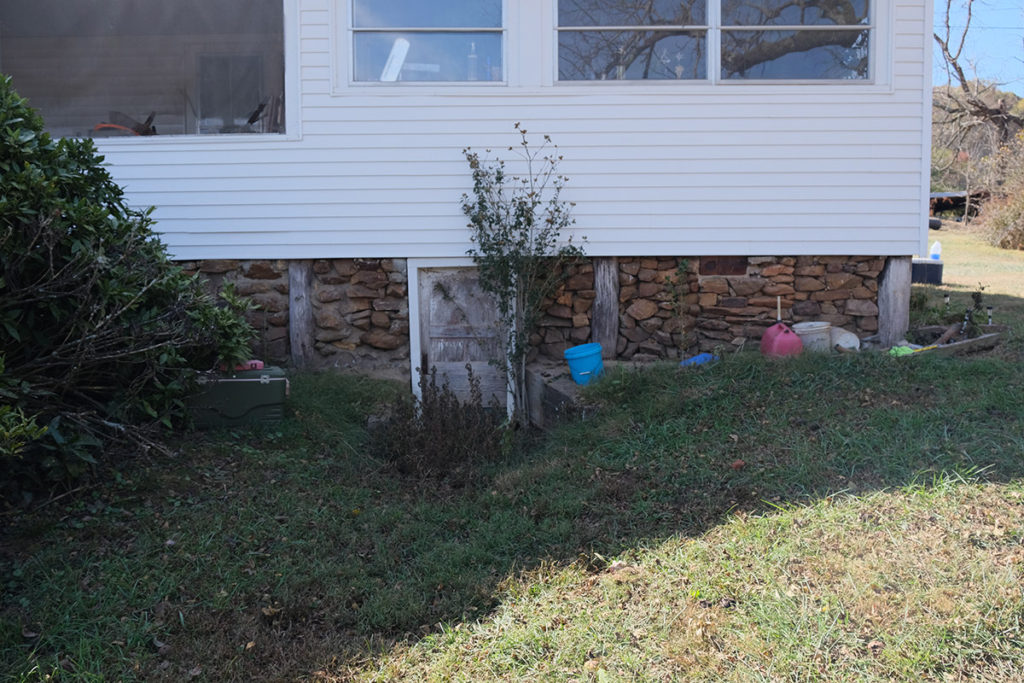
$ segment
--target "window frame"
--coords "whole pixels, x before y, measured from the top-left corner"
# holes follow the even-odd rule
[[[559,87],[637,87],[686,89],[761,88],[775,92],[785,86],[802,86],[833,87],[843,90],[852,88],[877,90],[881,88],[891,92],[891,60],[882,58],[892,55],[893,49],[890,38],[892,4],[883,0],[869,0],[867,23],[855,26],[805,25],[794,27],[789,25],[769,26],[743,26],[723,25],[721,0],[707,0],[706,10],[707,52],[707,77],[703,79],[657,79],[561,80],[558,76],[558,33],[562,30],[577,30],[573,27],[560,27],[558,21],[558,0],[550,0],[554,53],[551,75],[553,84]],[[849,79],[747,78],[723,78],[721,73],[722,63],[722,37],[724,30],[754,30],[775,31],[798,30],[855,30],[869,30],[868,59],[868,74],[867,78]],[[604,30],[613,30],[619,27],[598,27]],[[661,27],[644,27],[648,30],[656,30]],[[701,27],[672,28],[678,30]]]
[[[229,150],[242,146],[263,145],[293,142],[302,139],[301,117],[300,113],[301,103],[300,51],[298,29],[298,0],[279,0],[282,11],[282,47],[284,92],[283,97],[285,119],[283,132],[228,134],[195,133],[175,135],[133,136],[92,138],[99,150],[129,149],[140,144],[148,148],[165,147],[183,151],[209,151],[213,148]],[[200,54],[217,54],[217,44],[198,42],[193,44],[191,52],[185,57],[194,73]]]
[[[340,84],[350,88],[395,88],[402,90],[409,88],[443,88],[504,87],[510,84],[509,45],[510,41],[509,20],[509,0],[499,0],[501,5],[501,18],[499,27],[412,27],[406,26],[384,27],[355,27],[355,0],[333,0],[332,7],[336,22],[344,35],[338,55],[332,60],[335,68],[344,71],[344,75],[337,79],[342,83],[336,83],[335,95]],[[469,80],[405,81],[358,80],[355,73],[356,65],[355,52],[357,35],[374,33],[414,33],[425,34],[478,33],[491,33],[499,35],[502,67],[502,78],[498,80],[484,79]],[[337,17],[339,2],[345,5],[343,18]],[[344,60],[339,59],[344,54]]]
[[[893,93],[894,26],[894,4],[883,0],[873,0],[870,9],[869,79],[721,79],[721,0],[708,0],[707,79],[563,80],[558,79],[558,0],[503,0],[503,45],[504,81],[414,82],[381,83],[352,81],[353,47],[351,24],[351,0],[328,0],[332,28],[328,37],[330,48],[330,96],[347,97],[358,93],[383,97],[407,97],[412,93],[430,96],[464,96],[479,92],[491,97],[541,96],[550,95],[558,90],[597,89],[607,92],[666,94],[684,92],[694,94],[726,93],[738,89],[747,94],[791,95],[814,91],[815,95]]]

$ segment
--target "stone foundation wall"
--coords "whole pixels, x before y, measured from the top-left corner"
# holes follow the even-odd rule
[[[409,327],[407,274],[405,259],[325,259],[312,261],[313,285],[309,294],[313,312],[315,354],[312,363],[314,368],[340,368],[393,376],[409,376]],[[233,283],[237,293],[250,299],[257,306],[246,316],[260,336],[253,350],[256,357],[275,364],[288,364],[291,352],[289,338],[289,310],[291,298],[288,261],[205,260],[180,264],[188,271],[201,273],[215,290],[228,281]]]
[[[616,356],[623,359],[648,360],[685,356],[701,351],[741,348],[751,343],[759,343],[764,330],[776,321],[777,297],[781,297],[782,319],[790,323],[812,320],[826,321],[865,337],[878,331],[877,282],[885,262],[885,257],[859,256],[737,257],[622,257],[618,258],[619,326]],[[591,325],[590,313],[595,295],[592,264],[577,267],[547,307],[538,332],[531,339],[539,354],[560,359],[565,348],[590,341]]]
[[[764,330],[776,321],[776,297],[781,297],[782,317],[787,323],[821,319],[865,337],[878,331],[878,280],[886,258],[873,256],[705,257],[621,257],[617,258],[618,332],[615,353],[620,359],[643,360],[684,357],[702,351],[737,349],[758,343]],[[406,260],[402,259],[333,259],[312,261],[313,283],[310,295],[314,321],[314,368],[339,368],[403,377],[409,374],[409,298]],[[267,361],[285,365],[289,359],[289,263],[285,261],[205,260],[181,264],[189,271],[202,273],[215,289],[227,281],[257,306],[248,317],[260,336],[253,354]],[[534,354],[561,360],[565,348],[591,341],[593,308],[597,295],[592,261],[571,266],[565,283],[550,300],[544,301],[541,323],[531,338]]]

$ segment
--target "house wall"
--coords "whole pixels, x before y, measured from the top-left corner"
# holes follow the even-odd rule
[[[877,82],[825,84],[551,83],[549,33],[533,31],[537,54],[509,64],[509,84],[470,84],[440,88],[380,84],[348,85],[345,76],[344,0],[286,0],[287,136],[223,136],[105,140],[98,144],[133,204],[157,206],[158,228],[177,259],[272,259],[458,257],[470,246],[458,200],[471,186],[462,148],[502,150],[517,143],[511,123],[521,121],[536,142],[546,133],[559,145],[563,172],[570,178],[564,198],[575,203],[576,233],[587,237],[586,252],[597,256],[750,255],[907,255],[922,251],[925,240],[929,109],[923,102],[930,89],[930,0],[879,1]],[[551,8],[550,0],[508,2],[510,44]]]
[[[632,360],[677,359],[702,351],[738,350],[758,343],[765,329],[775,322],[779,311],[786,322],[825,321],[865,337],[878,331],[877,293],[886,258],[859,256],[768,256],[727,259],[695,256],[687,258],[647,256],[614,259],[618,326],[614,346],[605,357]],[[410,334],[408,261],[402,259],[319,259],[309,262],[314,275],[305,296],[313,303],[313,367],[351,370],[392,377],[409,377],[413,341]],[[258,334],[253,353],[264,361],[290,363],[290,304],[298,293],[290,289],[288,261],[211,259],[183,263],[188,271],[201,273],[214,291],[228,282],[255,307],[246,315]],[[563,285],[542,305],[543,315],[530,339],[532,359],[540,356],[560,360],[566,348],[593,340],[593,308],[597,296],[593,260],[570,265]]]

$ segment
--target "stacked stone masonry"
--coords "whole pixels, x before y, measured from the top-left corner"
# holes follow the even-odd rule
[[[885,258],[868,256],[799,256],[795,257],[621,257],[617,258],[619,326],[615,354],[620,359],[651,360],[748,347],[758,342],[764,330],[776,321],[777,301],[781,302],[782,317],[786,322],[826,321],[866,337],[878,330],[877,292]],[[314,277],[311,296],[315,327],[315,366],[407,375],[409,371],[409,300],[407,266],[405,259],[327,259],[312,261]],[[203,260],[180,264],[188,271],[201,273],[215,290],[228,281],[256,306],[247,316],[259,334],[254,354],[272,363],[289,362],[289,265],[287,261]],[[585,262],[570,267],[566,281],[550,300],[545,300],[539,328],[530,336],[534,354],[560,359],[565,348],[591,341],[591,318],[596,297],[593,263]]]
[[[313,291],[309,293],[314,315],[314,367],[350,369],[392,375],[408,375],[409,341],[408,284],[405,259],[323,259],[312,261]],[[202,273],[212,289],[217,290],[225,283],[232,283],[237,293],[250,299],[255,307],[247,316],[259,336],[253,352],[258,357],[275,364],[287,364],[290,355],[289,340],[289,265],[287,261],[206,260],[181,264],[187,271]]]
[[[777,304],[781,304],[782,319],[788,322],[825,321],[865,337],[878,331],[877,282],[885,263],[885,257],[859,256],[801,256],[728,258],[710,257],[618,257],[619,323],[616,358],[640,360],[681,357],[698,352],[742,348],[759,341],[765,329],[776,322]],[[594,298],[593,268],[589,264],[577,267],[549,304],[539,329],[531,340],[542,355],[560,359],[565,348],[590,340],[590,314]]]

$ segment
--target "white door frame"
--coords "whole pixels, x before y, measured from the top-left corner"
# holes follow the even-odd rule
[[[420,271],[425,269],[446,268],[475,267],[474,259],[467,257],[445,257],[441,258],[413,258],[407,259],[408,296],[409,306],[409,327],[411,386],[412,392],[417,399],[421,399],[420,382],[420,368],[422,352],[420,297],[419,291],[420,283]],[[510,415],[514,407],[512,401],[512,391],[508,390],[506,400],[506,405]]]

